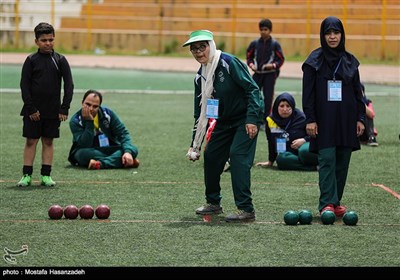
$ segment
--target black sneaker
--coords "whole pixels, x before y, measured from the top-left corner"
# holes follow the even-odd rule
[[[236,213],[231,214],[225,217],[225,221],[228,222],[250,222],[255,221],[255,211],[250,212],[246,212],[243,210],[238,209]]]
[[[371,136],[368,141],[367,144],[369,146],[375,147],[379,145],[378,144],[375,137]]]
[[[196,214],[201,215],[219,214],[223,213],[223,209],[221,205],[217,204],[206,204],[196,209]]]

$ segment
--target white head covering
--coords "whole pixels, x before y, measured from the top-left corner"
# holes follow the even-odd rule
[[[216,45],[214,40],[208,40],[209,48],[209,57],[208,61],[204,64],[202,64],[201,71],[202,78],[201,79],[201,100],[200,104],[201,108],[201,112],[199,117],[196,121],[196,127],[195,125],[196,132],[195,137],[193,143],[193,150],[199,153],[201,145],[203,141],[205,136],[208,123],[206,116],[207,99],[212,98],[213,89],[214,74],[219,62],[221,51],[216,49]]]

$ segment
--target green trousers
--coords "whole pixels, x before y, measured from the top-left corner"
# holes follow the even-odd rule
[[[250,139],[246,132],[244,124],[233,127],[225,124],[217,123],[212,135],[206,146],[204,153],[204,167],[205,195],[207,203],[216,204],[220,204],[221,198],[221,190],[220,181],[226,161],[230,159],[230,168],[232,188],[236,207],[247,212],[254,211],[250,189],[251,185],[251,169],[253,165],[256,149],[257,137]]]
[[[319,205],[318,207],[320,212],[327,204],[332,204],[336,206],[340,205],[346,183],[351,156],[352,152],[352,148],[336,147],[332,147],[319,150],[318,158],[319,164],[319,184],[320,192]]]
[[[284,152],[279,154],[276,159],[277,167],[282,170],[292,170],[311,171],[315,171],[318,164],[318,154],[309,152],[309,142],[305,142],[298,150],[298,156],[290,152]]]
[[[123,168],[122,159],[123,151],[121,146],[111,146],[107,147],[83,148],[78,150],[74,155],[75,160],[78,162],[79,166],[87,167],[91,159],[94,159],[100,161],[102,169]],[[137,156],[132,154],[133,158]]]

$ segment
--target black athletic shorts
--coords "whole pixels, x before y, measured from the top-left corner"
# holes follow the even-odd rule
[[[30,120],[29,116],[27,117],[23,116],[23,137],[34,139],[38,139],[42,137],[51,138],[59,138],[60,134],[60,127],[61,121],[57,119],[42,119],[39,121],[34,121]]]

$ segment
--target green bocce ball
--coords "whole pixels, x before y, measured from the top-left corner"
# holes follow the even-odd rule
[[[343,217],[343,221],[345,225],[353,226],[357,224],[358,220],[358,216],[356,212],[354,211],[350,211],[346,213],[345,214]]]
[[[303,225],[311,224],[313,219],[312,212],[308,210],[301,210],[299,213],[299,222],[302,226]]]
[[[321,216],[321,220],[324,225],[330,225],[334,223],[336,218],[336,216],[334,212],[329,210],[327,210],[323,212]]]
[[[285,224],[290,225],[297,225],[297,224],[299,220],[299,215],[296,211],[290,210],[286,212],[284,216],[284,220]]]

